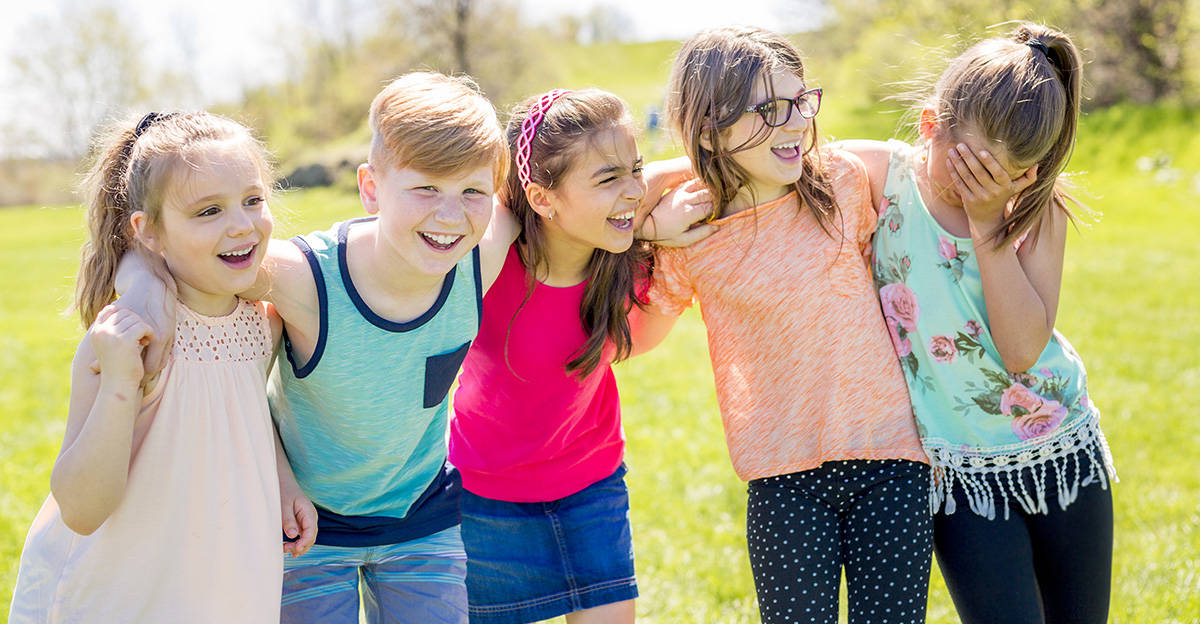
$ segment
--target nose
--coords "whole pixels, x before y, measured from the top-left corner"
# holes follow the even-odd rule
[[[790,108],[789,110],[790,114],[788,121],[785,123],[785,127],[791,129],[807,129],[808,126],[811,120],[804,117],[800,112],[800,108],[798,103],[792,102],[794,103],[789,104]]]
[[[644,178],[640,178],[631,176],[623,190],[623,196],[629,200],[639,202],[643,199],[647,191],[647,187]]]
[[[254,223],[248,211],[243,206],[239,206],[229,210],[226,213],[228,217],[227,228],[228,234],[232,237],[240,236],[250,233],[254,228]]]
[[[462,221],[465,215],[466,205],[465,206],[466,199],[450,195],[442,197],[438,202],[434,215],[435,221],[441,224],[456,224]]]

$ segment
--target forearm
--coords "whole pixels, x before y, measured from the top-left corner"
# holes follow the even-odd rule
[[[666,314],[653,305],[649,305],[645,309],[635,306],[629,315],[632,344],[630,357],[648,352],[664,340],[679,317]]]
[[[75,532],[86,535],[98,529],[117,507],[124,495],[131,455],[133,426],[143,396],[136,381],[102,382],[99,392],[83,427],[68,448],[64,449],[55,464],[51,478],[51,490],[60,507],[64,522]]]
[[[290,496],[302,492],[295,477],[286,453],[283,447],[277,430],[274,430],[274,441],[277,476],[279,482],[281,497],[286,499]]]
[[[996,250],[991,241],[975,236],[975,245],[991,334],[1005,367],[1012,372],[1020,372],[1031,368],[1044,350],[1052,334],[1054,315],[1036,289],[1021,265],[1014,249],[1007,244]]]

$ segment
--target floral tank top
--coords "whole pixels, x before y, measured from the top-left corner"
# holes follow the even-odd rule
[[[1007,516],[1008,499],[1016,500],[1027,513],[1046,513],[1047,467],[1055,465],[1058,502],[1063,508],[1073,500],[1079,485],[1098,480],[1104,487],[1115,478],[1111,457],[1099,424],[1099,411],[1088,398],[1085,367],[1069,342],[1056,329],[1035,365],[1023,373],[1008,372],[991,337],[979,269],[971,239],[951,235],[935,221],[921,198],[913,173],[914,148],[899,141],[891,141],[892,153],[884,194],[888,205],[880,216],[874,240],[874,279],[888,328],[903,370],[922,441],[933,468],[931,508],[953,514],[956,502],[950,494],[955,481],[961,482],[972,511],[992,519],[1000,502]],[[1064,470],[1067,462],[1091,461],[1073,471]],[[1023,470],[1032,472],[1032,479],[1017,478]],[[989,473],[998,487],[987,486]],[[1006,500],[994,501],[996,492]],[[1076,482],[1065,482],[1072,473]]]

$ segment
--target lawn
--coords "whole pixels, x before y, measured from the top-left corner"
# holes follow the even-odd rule
[[[1195,250],[1200,231],[1200,148],[1194,140],[1200,117],[1196,112],[1165,108],[1106,110],[1085,119],[1073,166],[1085,200],[1104,217],[1069,240],[1058,323],[1088,364],[1092,399],[1100,407],[1121,480],[1115,487],[1116,523],[1112,623],[1196,622],[1200,617],[1200,423],[1192,410],[1200,394],[1200,256]],[[744,485],[734,476],[724,446],[702,325],[692,310],[656,351],[618,366],[628,449],[629,478],[640,588],[639,620],[665,623],[758,621],[744,535]],[[82,213],[75,207],[0,208],[0,604],[8,605],[24,533],[48,490],[49,472],[62,436],[66,413],[69,362],[81,333],[77,318],[62,313],[70,300],[83,230]],[[300,233],[361,212],[354,196],[341,191],[315,190],[287,194],[274,203],[278,236]],[[935,570],[929,606],[930,623],[957,621],[941,580]],[[858,136],[852,118],[822,129],[842,137]],[[1158,170],[1140,170],[1138,158],[1162,156]],[[887,126],[872,119],[864,127]]]

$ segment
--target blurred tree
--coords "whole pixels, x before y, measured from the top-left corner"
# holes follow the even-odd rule
[[[55,158],[76,158],[86,151],[91,132],[98,123],[116,112],[145,102],[151,92],[149,75],[143,63],[143,42],[114,5],[102,4],[75,10],[61,10],[54,14],[40,14],[32,18],[23,30],[30,34],[14,52],[11,60],[22,94],[36,111],[43,129],[29,136],[38,144],[27,148],[31,153],[40,153]]]
[[[824,28],[803,40],[820,55],[838,59],[844,70],[869,85],[868,99],[875,100],[895,90],[886,85],[936,74],[953,54],[978,38],[1006,32],[1008,20],[1031,20],[1060,28],[1071,35],[1089,63],[1085,70],[1085,106],[1098,107],[1121,101],[1149,102],[1173,96],[1196,101],[1193,65],[1200,63],[1200,41],[1196,38],[1200,0],[995,0],[984,4],[969,0],[826,0],[830,16]]]

